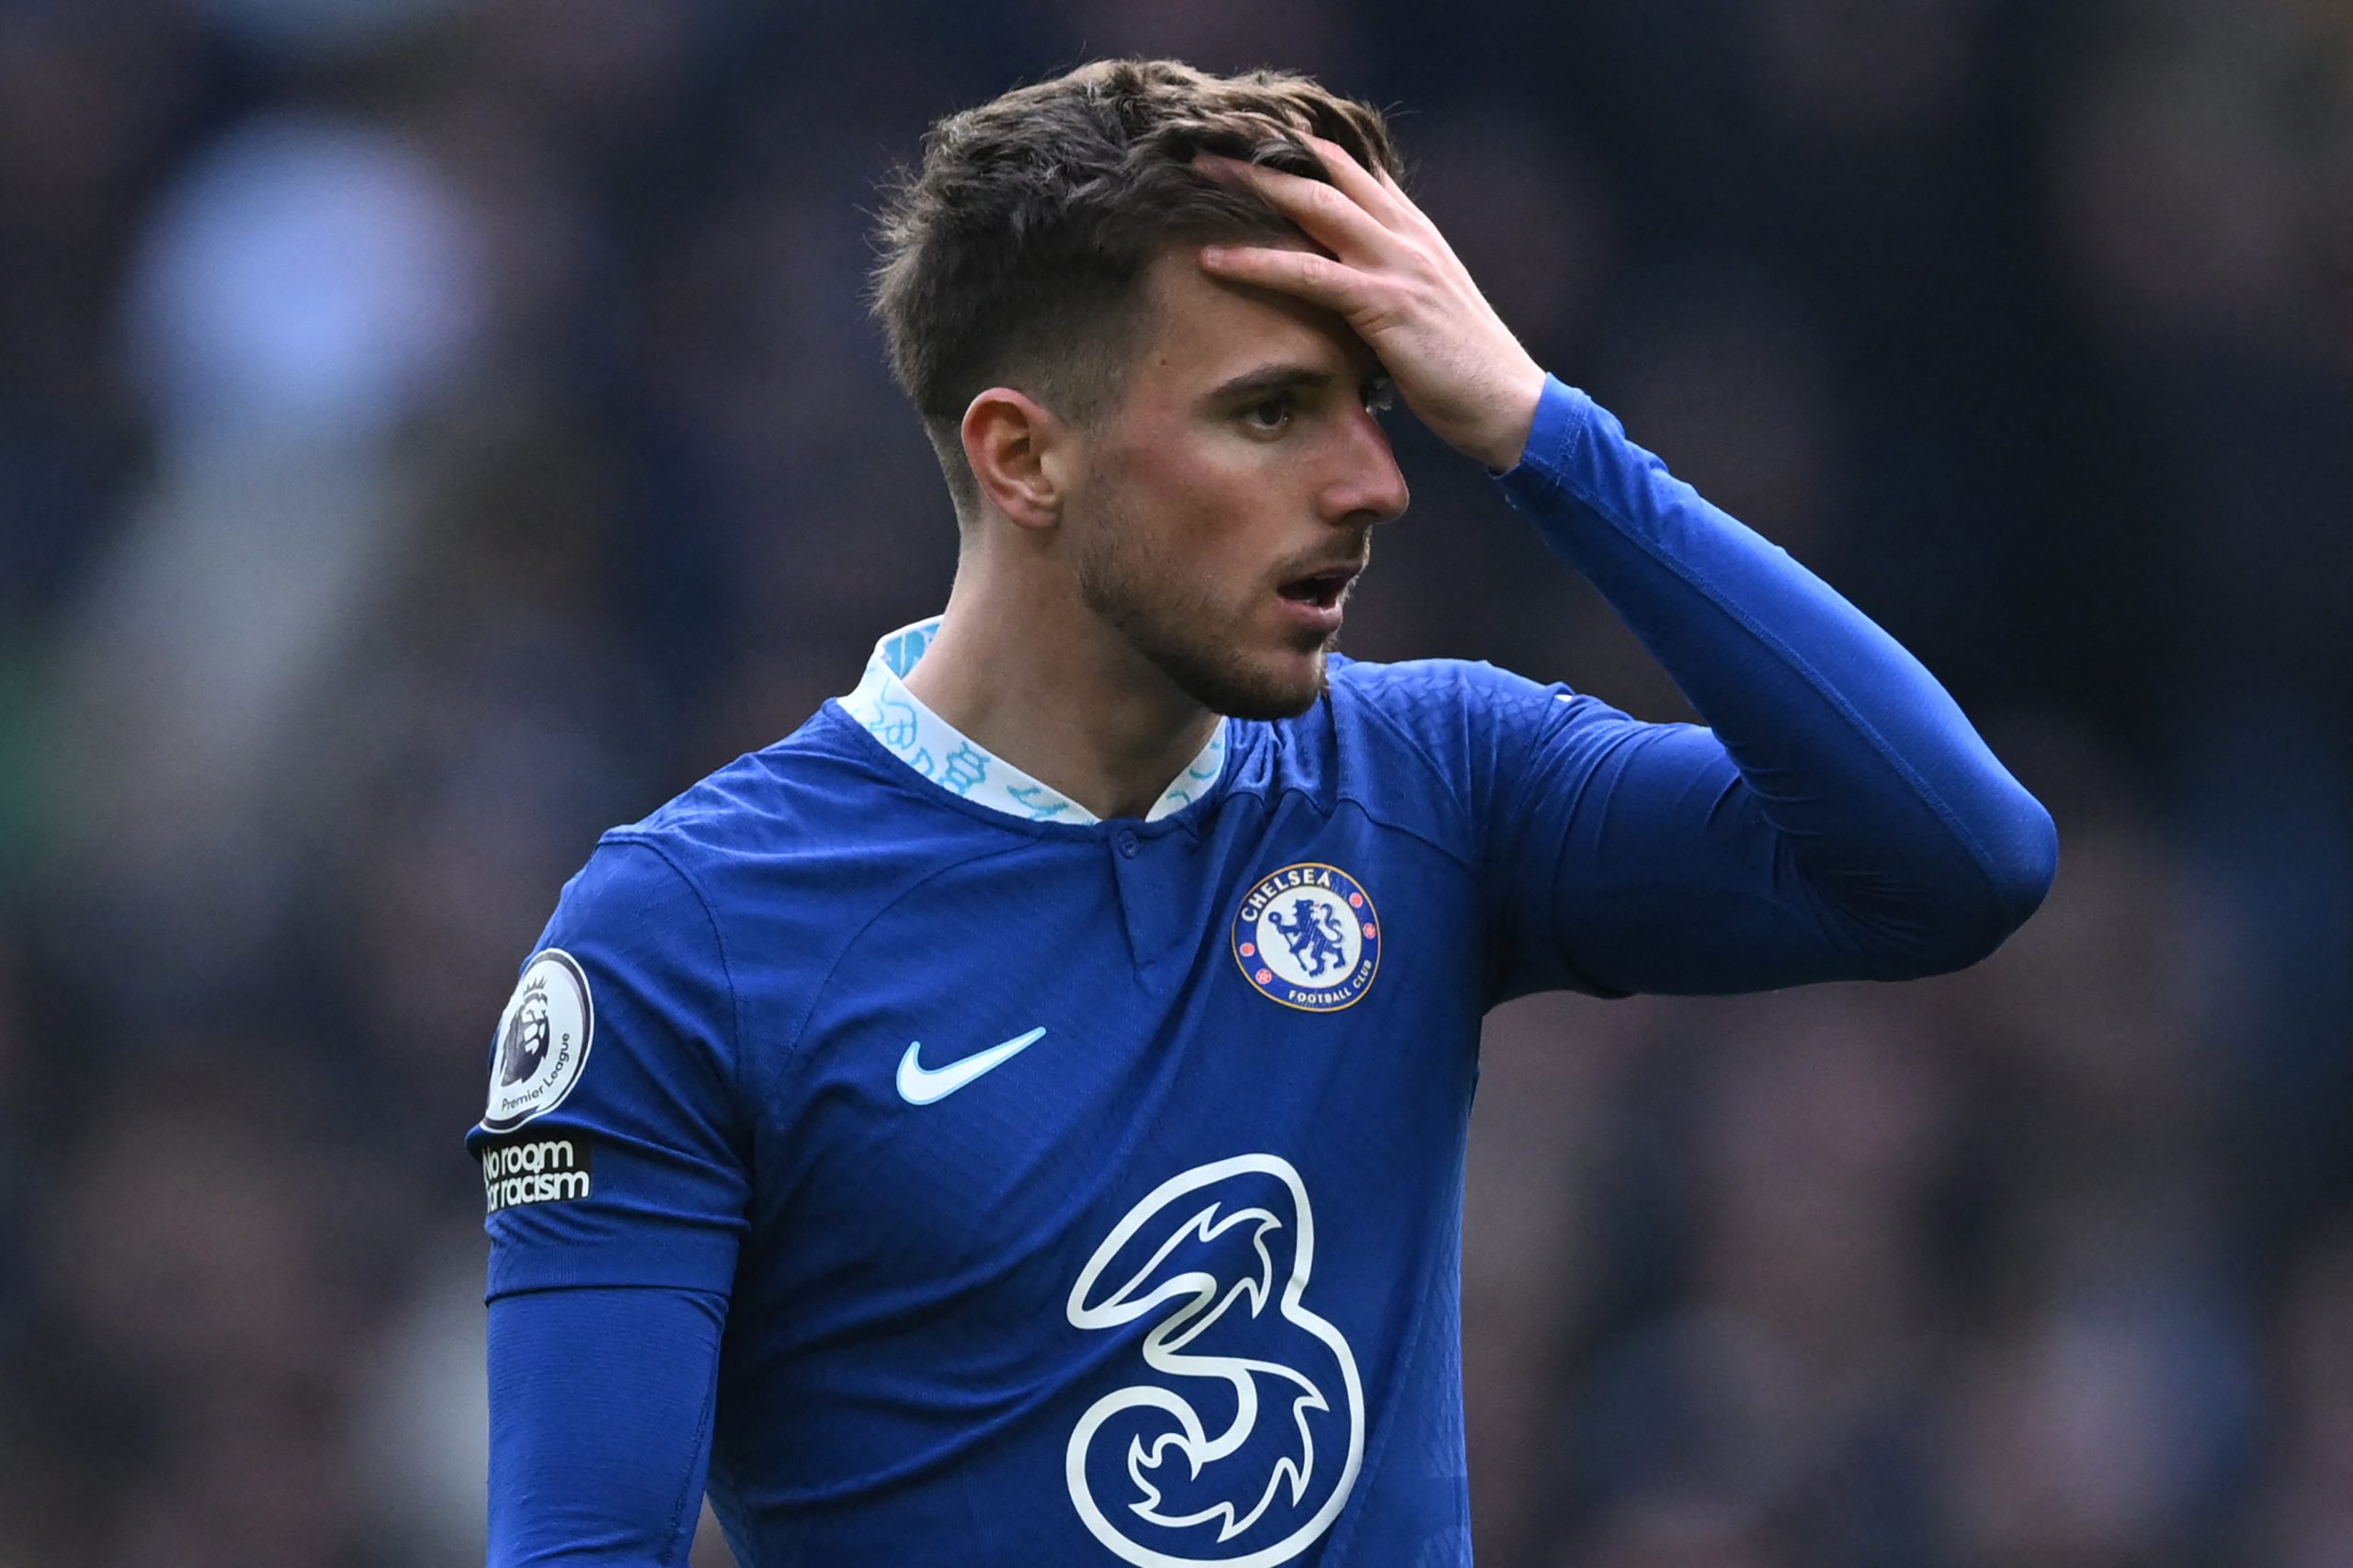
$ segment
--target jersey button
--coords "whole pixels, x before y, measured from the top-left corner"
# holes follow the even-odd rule
[[[1127,830],[1122,830],[1115,836],[1115,844],[1119,853],[1124,858],[1134,858],[1139,852],[1139,841],[1135,834]]]

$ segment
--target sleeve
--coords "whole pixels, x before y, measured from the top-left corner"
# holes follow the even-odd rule
[[[710,1292],[666,1290],[588,1289],[509,1294],[489,1308],[490,1454],[487,1563],[493,1568],[550,1563],[676,1567],[688,1562],[705,1488],[725,1299]]]
[[[1938,681],[1889,635],[1791,558],[1699,497],[1582,392],[1549,378],[1521,462],[1497,482],[1555,551],[1586,575],[1685,692],[1706,725],[1642,723],[1594,699],[1478,667],[1470,698],[1491,733],[1479,807],[1496,997],[1562,985],[1598,992],[1729,993],[1838,979],[1904,979],[1964,967],[1993,950],[2038,907],[2055,872],[2056,834],[2048,812],[2004,769]]]
[[[491,1057],[489,1106],[467,1142],[483,1173],[490,1247],[487,1297],[579,1286],[669,1287],[727,1293],[750,1199],[749,1131],[740,1112],[736,1002],[719,926],[702,895],[662,849],[648,842],[609,835],[567,888],[502,1017]]]

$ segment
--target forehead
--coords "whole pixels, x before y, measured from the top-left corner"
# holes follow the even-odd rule
[[[1211,278],[1199,268],[1195,244],[1180,244],[1162,253],[1144,271],[1141,291],[1146,314],[1131,397],[1186,398],[1261,365],[1279,359],[1358,379],[1378,369],[1376,357],[1336,312],[1284,294]]]

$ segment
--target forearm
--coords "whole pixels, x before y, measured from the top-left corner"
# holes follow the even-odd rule
[[[488,1364],[491,1403],[488,1561],[492,1568],[546,1563],[676,1568],[687,1562],[704,1493],[724,1298],[707,1291],[626,1288],[540,1291],[501,1297],[489,1309]]]
[[[1674,678],[1712,730],[1812,891],[1859,926],[1883,926],[1890,940],[1921,945],[1924,959],[1965,962],[1999,941],[2037,906],[2051,879],[2056,840],[2048,813],[2001,767],[1938,682],[1894,640],[1787,554],[1709,504],[1625,437],[1617,421],[1578,392],[1549,382],[1522,462],[1500,480],[1515,505],[1532,517],[1551,546],[1588,578]]]

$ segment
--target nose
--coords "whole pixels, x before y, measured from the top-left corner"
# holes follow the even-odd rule
[[[1328,522],[1363,524],[1386,522],[1403,515],[1410,503],[1410,491],[1397,464],[1386,432],[1370,410],[1351,407],[1345,417],[1336,453],[1336,472],[1324,491],[1324,512]]]

